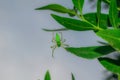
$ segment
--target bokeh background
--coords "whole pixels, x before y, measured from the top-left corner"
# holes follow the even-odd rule
[[[105,69],[101,66],[97,60],[97,59],[92,60],[88,60],[81,58],[78,57],[67,52],[62,48],[57,48],[55,51],[54,58],[51,57],[52,54],[50,46],[55,44],[51,43],[52,37],[52,33],[43,31],[42,28],[47,28],[51,29],[58,28],[62,28],[62,26],[57,23],[50,15],[52,13],[57,14],[57,13],[50,11],[35,11],[34,9],[38,7],[46,5],[50,3],[57,3],[72,9],[73,7],[71,0],[0,0],[0,80],[36,80],[38,79],[43,80],[45,72],[49,70],[51,74],[52,80],[71,80],[71,71],[75,76],[76,80],[104,80],[106,76],[108,75],[104,74]],[[92,31],[81,32],[73,31],[62,31],[63,35],[66,40],[66,42],[65,43],[75,47],[87,46],[96,45],[101,45],[96,41],[101,40],[101,39],[96,36]],[[85,0],[84,13],[90,12],[91,11],[95,12],[96,11],[95,4],[97,2],[89,2],[89,0]],[[104,9],[103,12],[107,12],[107,9]],[[62,15],[64,14],[60,14],[58,15]],[[67,16],[69,15],[65,15],[63,16]]]

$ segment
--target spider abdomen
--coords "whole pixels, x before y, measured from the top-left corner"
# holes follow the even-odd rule
[[[60,47],[61,47],[61,42],[57,42],[57,46]]]
[[[56,37],[55,38],[57,46],[60,47],[61,45],[61,38],[59,34],[57,33],[56,32]]]

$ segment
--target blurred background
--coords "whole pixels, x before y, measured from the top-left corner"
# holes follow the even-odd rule
[[[35,11],[34,9],[38,7],[46,5],[52,3],[57,3],[62,5],[68,8],[73,8],[73,5],[71,0],[0,0],[0,80],[36,80],[38,79],[43,80],[45,72],[49,70],[51,74],[52,80],[71,80],[71,71],[75,76],[76,80],[105,80],[108,75],[112,75],[109,72],[105,73],[105,69],[101,66],[97,60],[98,59],[90,60],[80,58],[67,52],[62,48],[56,48],[54,54],[54,58],[50,57],[52,56],[52,51],[50,47],[50,46],[55,45],[51,42],[52,38],[52,33],[43,31],[42,28],[54,29],[58,28],[62,28],[62,26],[57,23],[50,15],[52,13],[57,14],[57,13],[50,11]],[[75,47],[101,45],[96,41],[101,40],[101,39],[96,36],[92,31],[79,32],[75,31],[64,31],[62,36],[66,39],[65,43]],[[85,0],[85,5],[83,10],[85,12],[83,13],[94,12],[96,11],[96,0]],[[103,5],[103,9],[104,8],[102,12],[107,13],[108,11],[107,7],[104,3]],[[58,15],[62,15],[64,14],[60,14]]]

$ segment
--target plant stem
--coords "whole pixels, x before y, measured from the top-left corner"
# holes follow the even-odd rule
[[[83,15],[79,15],[77,14],[75,15],[83,21],[89,24],[94,27],[94,30],[99,31],[99,30],[103,30],[103,29],[91,23],[85,19]]]

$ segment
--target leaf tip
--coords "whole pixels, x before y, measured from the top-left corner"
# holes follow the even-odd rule
[[[38,7],[40,8],[35,8],[35,10],[42,10],[42,7]]]
[[[36,10],[38,10],[38,8],[33,9]]]
[[[51,14],[52,17],[56,17],[56,15],[55,14]]]
[[[75,80],[74,74],[72,73],[71,72],[72,80]]]

